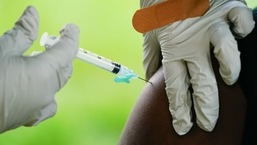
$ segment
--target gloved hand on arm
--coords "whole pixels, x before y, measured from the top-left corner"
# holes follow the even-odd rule
[[[48,118],[53,116],[56,112],[57,106],[55,99],[55,94],[66,84],[72,73],[72,62],[78,52],[79,44],[79,27],[74,24],[67,24],[60,32],[61,36],[60,41],[49,49],[35,56],[25,56],[23,54],[32,44],[37,38],[39,25],[39,17],[36,8],[32,6],[28,6],[25,10],[12,29],[4,33],[0,38],[0,118],[0,133],[22,126],[33,126]]]
[[[244,3],[237,1],[211,0],[209,10],[201,17],[190,18],[172,23],[145,33],[144,34],[144,66],[146,70],[146,78],[148,79],[156,72],[160,65],[163,65],[163,70],[166,86],[166,90],[169,102],[169,107],[173,120],[173,126],[176,132],[180,135],[186,134],[192,127],[191,112],[192,103],[189,88],[191,84],[193,89],[192,97],[196,114],[197,123],[199,127],[206,131],[213,131],[219,115],[219,102],[218,91],[215,76],[212,69],[210,57],[210,52],[212,49],[220,65],[220,73],[224,81],[230,86],[237,81],[240,70],[240,53],[237,48],[237,43],[234,38],[234,36],[243,38],[253,30],[254,23],[251,10],[248,9]],[[141,7],[146,7],[163,1],[159,0],[141,0]],[[232,31],[230,31],[230,26]]]

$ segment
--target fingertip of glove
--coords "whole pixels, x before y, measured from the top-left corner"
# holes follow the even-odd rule
[[[79,29],[79,26],[73,23],[69,23],[64,26],[64,27],[68,28]]]
[[[31,13],[36,14],[38,13],[36,7],[32,5],[31,5],[27,6],[27,7],[25,11],[27,11]]]
[[[74,32],[79,33],[80,31],[80,30],[79,26],[73,23],[69,23],[67,24],[66,24],[62,30],[61,29],[60,34],[62,34],[66,31],[70,31],[70,30]]]

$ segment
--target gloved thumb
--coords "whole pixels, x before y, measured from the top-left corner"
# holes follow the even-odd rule
[[[60,33],[61,35],[59,41],[52,46],[44,52],[43,52],[44,54],[55,58],[55,61],[63,66],[68,64],[69,63],[76,57],[79,47],[79,34],[80,30],[78,26],[74,24],[70,23],[71,24],[66,24],[63,29],[61,29]]]
[[[73,60],[76,56],[78,52],[79,46],[79,31],[80,31],[78,26],[70,23],[70,24],[65,25],[63,29],[60,31],[61,35],[59,41],[52,46],[48,49],[38,55],[34,56],[34,58],[38,61],[46,63],[51,65],[53,69],[57,71],[59,79],[58,77],[60,87],[62,87],[66,82],[71,75],[72,71],[72,62]]]

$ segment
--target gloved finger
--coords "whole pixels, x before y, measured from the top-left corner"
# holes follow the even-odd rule
[[[33,107],[34,109],[30,108],[30,107],[35,104],[32,104],[25,106],[22,107],[26,107],[31,109],[25,110],[16,110],[16,108],[15,107],[11,108],[9,108],[13,110],[8,110],[8,117],[5,117],[5,121],[3,121],[0,118],[0,123],[1,121],[4,123],[0,125],[0,133],[2,133],[9,130],[14,129],[20,126],[33,126],[37,125],[41,122],[49,118],[54,116],[56,114],[57,106],[56,101],[54,98],[50,103],[45,105],[47,106],[41,106]],[[3,118],[4,120],[4,117]]]
[[[212,131],[214,128],[218,118],[219,114],[219,97],[217,85],[214,73],[211,64],[210,56],[209,52],[205,53],[205,52],[201,54],[200,50],[199,53],[200,55],[187,62],[188,70],[190,74],[191,78],[190,82],[191,82],[193,90],[193,99],[194,109],[197,116],[197,122],[198,126],[204,130],[208,131]]]
[[[37,125],[41,122],[49,118],[54,116],[56,114],[57,108],[57,104],[55,98],[53,98],[53,100],[48,104],[42,108],[41,108],[38,110],[34,110],[34,111],[29,118],[24,126],[33,126]]]
[[[172,123],[175,130],[179,135],[183,135],[187,133],[191,128],[193,124],[192,125],[191,116],[191,97],[189,89],[190,83],[188,72],[188,70],[185,62],[184,61],[176,60],[169,61],[171,60],[163,60],[163,69],[166,86],[166,91],[169,103],[169,110],[172,115],[173,119]]]
[[[20,55],[30,47],[35,39],[37,38],[38,32],[38,24],[39,18],[38,13],[35,7],[31,6],[28,6],[24,11],[23,13],[17,22],[16,22],[14,27],[10,30],[5,33],[0,39],[0,47],[4,54],[5,52],[11,55]]]
[[[144,34],[143,52],[143,63],[144,67],[146,74],[145,72],[146,79],[150,79],[155,73],[162,64],[161,65],[161,60],[162,60],[160,44],[159,43],[154,36],[155,36],[153,32],[148,32]]]
[[[214,47],[214,54],[218,61],[220,66],[219,71],[222,77],[226,84],[230,85],[234,84],[237,80],[238,79],[241,67],[240,57],[240,53],[238,50],[237,43],[232,34],[227,23],[223,22],[225,23],[219,22],[221,23],[214,24],[210,29],[209,33],[211,34],[210,38],[211,42]]]
[[[232,8],[228,14],[228,18],[232,23],[232,31],[234,35],[238,38],[243,38],[249,34],[253,29],[255,25],[255,21],[253,19],[252,10],[246,7],[234,7],[236,8]]]
[[[37,11],[35,7],[31,6],[28,6],[21,17],[20,18],[15,24],[15,28],[16,27],[21,30],[29,36],[28,38],[32,41],[33,41],[37,38],[39,22],[39,16]]]

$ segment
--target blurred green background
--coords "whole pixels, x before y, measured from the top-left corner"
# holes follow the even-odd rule
[[[0,135],[0,144],[3,145],[104,145],[115,145],[118,141],[130,112],[145,83],[139,80],[132,80],[131,84],[119,83],[113,81],[115,75],[79,60],[75,60],[73,75],[65,87],[57,93],[58,109],[56,116],[46,121],[35,127],[28,128],[26,127],[21,127],[17,129]],[[142,50],[141,46],[142,40],[142,36],[134,30],[131,24],[131,19],[134,13],[139,7],[139,1],[118,1],[110,0],[106,1],[80,0],[67,0],[63,1],[43,0],[0,0],[0,34],[12,28],[14,23],[28,5],[33,5],[39,10],[40,20],[39,38],[44,32],[48,32],[49,34],[58,35],[58,31],[67,23],[72,22],[80,26],[81,31],[80,36],[80,46],[90,51],[98,54],[129,67],[141,76],[145,76],[142,65]],[[37,50],[44,50],[39,45],[39,39],[38,39],[27,53]],[[256,0],[247,0],[250,7],[257,6]]]

